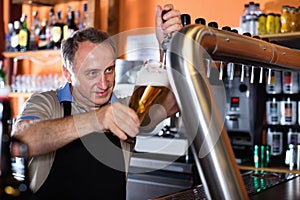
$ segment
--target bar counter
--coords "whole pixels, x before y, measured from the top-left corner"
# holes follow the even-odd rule
[[[300,199],[300,189],[299,191],[300,183],[300,178],[299,174],[284,173],[266,172],[249,171],[242,174],[243,179],[245,184],[245,187],[251,200],[259,200],[278,199],[287,200]],[[208,199],[205,193],[203,185],[198,185],[198,186],[172,194],[167,195],[160,197],[154,199],[158,200],[177,200],[198,199],[196,200]]]

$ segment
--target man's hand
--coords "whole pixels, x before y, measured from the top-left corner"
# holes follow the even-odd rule
[[[159,43],[160,45],[166,34],[171,33],[180,30],[182,27],[181,18],[181,14],[179,10],[176,10],[174,9],[172,4],[166,4],[162,9],[162,7],[158,5],[156,8],[156,36]],[[165,13],[162,20],[162,12],[163,10],[168,11],[166,14]],[[163,20],[165,21],[163,24]]]
[[[98,110],[96,112],[97,123],[94,124],[97,131],[102,132],[110,131],[111,132],[122,140],[127,140],[128,136],[134,138],[139,132],[139,130],[140,122],[138,117],[134,110],[125,105],[122,104],[118,102],[116,102],[109,105],[105,106],[104,106]]]

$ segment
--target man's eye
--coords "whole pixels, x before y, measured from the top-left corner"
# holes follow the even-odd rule
[[[112,66],[107,68],[106,68],[105,72],[108,73],[112,73],[114,70],[114,66]]]
[[[98,72],[94,71],[89,71],[88,76],[93,77],[97,76],[98,74]]]

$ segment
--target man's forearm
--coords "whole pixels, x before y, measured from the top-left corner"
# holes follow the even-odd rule
[[[95,131],[95,121],[93,114],[89,113],[85,113],[67,117],[62,119],[58,119],[37,121],[21,121],[15,124],[12,135],[29,146],[29,156],[33,156],[45,154],[54,151],[63,146],[75,140],[76,139],[94,131]]]

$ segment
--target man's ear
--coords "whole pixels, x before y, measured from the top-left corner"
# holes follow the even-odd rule
[[[63,71],[63,74],[66,80],[70,83],[71,83],[71,75],[68,69],[64,66],[62,67]]]

